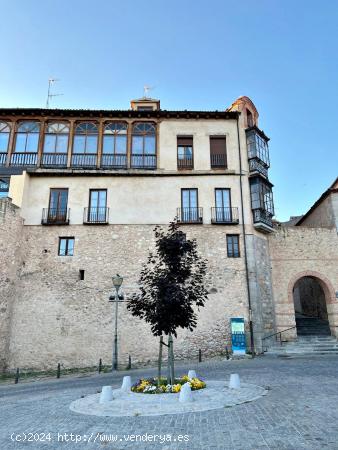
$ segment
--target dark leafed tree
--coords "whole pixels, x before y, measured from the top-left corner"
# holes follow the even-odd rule
[[[187,240],[184,233],[180,229],[176,220],[169,225],[167,232],[160,227],[155,228],[156,251],[150,253],[147,261],[142,268],[139,280],[139,292],[133,295],[128,305],[128,309],[133,315],[143,319],[150,324],[153,335],[160,337],[159,366],[159,378],[161,373],[162,345],[168,345],[168,378],[174,383],[173,336],[177,337],[177,328],[193,330],[197,324],[196,308],[203,307],[207,298],[207,291],[204,285],[204,281],[207,267],[206,260],[199,255],[197,249],[197,243],[195,239]],[[168,336],[168,344],[163,344],[163,335]]]

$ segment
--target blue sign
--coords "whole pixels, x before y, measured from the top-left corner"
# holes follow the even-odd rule
[[[233,354],[245,354],[246,352],[246,340],[244,324],[244,318],[231,318],[231,330],[232,348]]]

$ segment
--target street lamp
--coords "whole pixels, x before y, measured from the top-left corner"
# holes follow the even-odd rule
[[[122,278],[119,274],[115,274],[117,275],[112,277],[113,284],[115,288],[115,295],[111,295],[109,298],[109,302],[115,302],[115,327],[114,342],[112,358],[112,371],[117,370],[118,368],[118,336],[117,332],[118,320],[118,303],[123,301],[123,295],[120,300],[120,298],[118,294],[118,292],[123,282],[123,276]]]

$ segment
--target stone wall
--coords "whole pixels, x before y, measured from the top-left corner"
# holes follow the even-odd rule
[[[16,289],[18,282],[22,259],[22,233],[23,227],[18,208],[13,205],[9,199],[4,199],[0,201],[0,371],[7,369],[7,360],[9,352],[9,343],[13,305],[16,297]]]
[[[113,329],[113,304],[107,301],[112,288],[111,277],[117,272],[124,277],[123,290],[127,299],[135,291],[139,271],[153,245],[153,225],[118,225],[96,226],[71,225],[58,227],[25,226],[23,238],[25,253],[15,299],[10,340],[9,368],[53,368],[59,361],[66,367],[76,367],[96,365],[100,357],[104,363],[111,363]],[[226,233],[238,233],[238,227],[202,226],[183,226],[188,238],[196,237],[200,253],[208,259],[208,273],[207,286],[210,294],[205,308],[200,309],[197,329],[192,333],[188,331],[179,331],[175,346],[176,358],[197,358],[199,347],[205,357],[225,352],[225,346],[229,344],[229,321],[231,317],[243,316],[247,319],[247,299],[245,277],[244,258],[227,258],[226,243]],[[158,343],[152,336],[148,325],[132,317],[123,304],[119,304],[119,332],[120,362],[125,367],[130,354],[134,363],[146,363],[157,359]],[[61,257],[57,255],[59,236],[75,236],[75,252],[73,257]],[[85,270],[84,281],[79,280],[79,269]]]
[[[277,332],[295,326],[295,314],[293,298],[293,289],[297,281],[303,277],[312,277],[318,281],[324,292],[327,306],[328,317],[332,334],[337,335],[338,325],[338,300],[335,295],[338,290],[338,237],[336,229],[300,227],[289,227],[280,229],[269,237],[269,242],[272,270],[272,282],[273,286]],[[292,330],[284,335],[292,340],[296,335],[296,331]]]

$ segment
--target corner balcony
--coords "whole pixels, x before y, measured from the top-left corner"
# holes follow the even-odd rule
[[[42,211],[42,217],[41,224],[44,225],[69,225],[69,211],[71,211],[67,208],[44,208]]]
[[[183,208],[177,208],[177,212],[178,222],[184,224],[202,224],[203,222],[203,208],[199,207],[185,207]]]
[[[68,156],[67,153],[44,153],[41,155],[41,159],[40,166],[46,168],[66,168],[67,166],[67,160]]]
[[[152,169],[156,169],[157,163],[157,159],[156,155],[131,154],[131,168]]]
[[[85,208],[84,209],[84,214],[83,223],[86,224],[91,225],[89,224],[98,225],[104,225],[108,224],[109,220],[109,208],[105,207],[87,207]]]
[[[211,223],[214,224],[222,224],[235,225],[239,224],[239,215],[238,208],[236,207],[212,207],[211,210]]]
[[[249,159],[249,169],[250,175],[261,175],[266,178],[268,178],[268,168],[259,158]]]
[[[11,156],[10,165],[13,166],[24,167],[35,166],[37,165],[38,157],[37,153],[13,153]]]
[[[72,154],[71,159],[71,166],[72,168],[83,169],[96,169],[97,167],[97,154]]]
[[[101,159],[101,168],[108,169],[123,169],[127,168],[127,155],[119,154],[102,154]]]
[[[7,153],[0,153],[0,166],[5,166],[7,158]]]
[[[252,210],[253,214],[253,217],[254,227],[259,230],[266,233],[270,233],[274,231],[272,218],[273,216],[271,213],[265,210],[261,209],[254,209]]]

